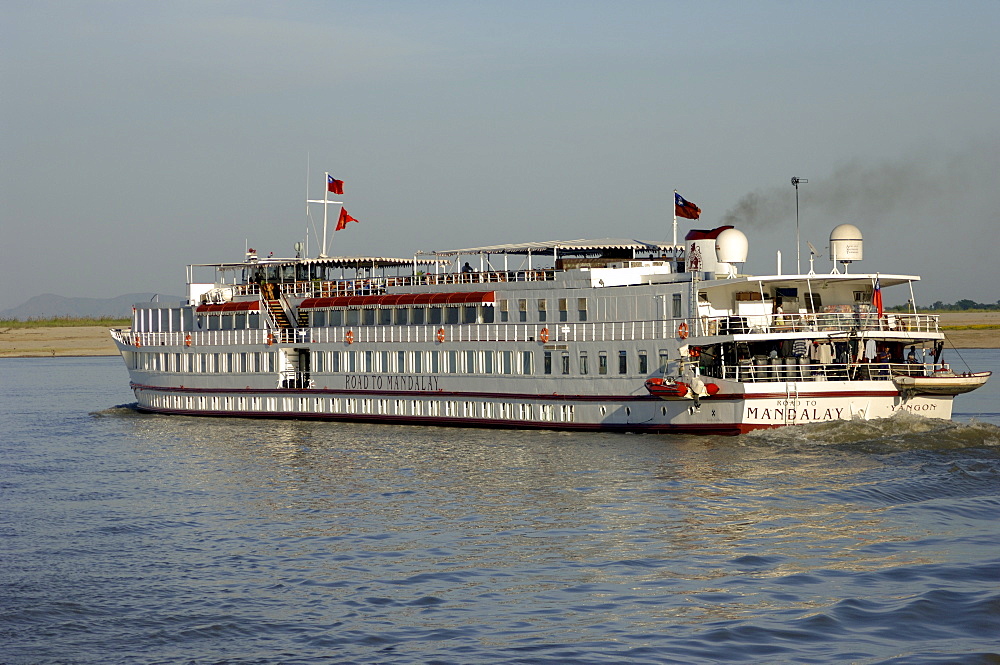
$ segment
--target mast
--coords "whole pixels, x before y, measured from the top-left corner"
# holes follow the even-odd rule
[[[324,200],[311,200],[307,199],[307,203],[320,203],[324,205],[322,242],[318,258],[327,258],[327,248],[328,206],[332,204],[335,205],[343,205],[343,201],[332,201],[328,199],[329,189],[329,180],[330,174],[327,172],[325,173]]]
[[[677,244],[677,217],[676,210],[677,190],[675,189],[672,203],[673,213],[673,256],[676,262],[678,257]]]

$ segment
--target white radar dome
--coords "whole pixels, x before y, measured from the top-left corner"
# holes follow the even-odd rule
[[[841,224],[834,228],[830,236],[831,260],[835,262],[849,262],[863,260],[863,248],[862,235],[859,229],[851,224]]]
[[[734,228],[723,230],[717,237],[715,247],[718,261],[731,264],[741,264],[746,262],[748,253],[748,240],[744,233]]]

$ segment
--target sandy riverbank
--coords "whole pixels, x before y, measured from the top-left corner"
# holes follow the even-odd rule
[[[110,336],[107,328],[96,326],[81,327],[7,328],[0,328],[0,358],[7,357],[99,356],[117,355],[116,347]],[[1000,312],[981,313],[942,313],[940,320],[942,326],[992,325],[994,329],[960,330],[945,330],[950,346],[961,348],[1000,348]]]

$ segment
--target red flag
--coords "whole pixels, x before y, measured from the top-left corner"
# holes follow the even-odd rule
[[[675,213],[677,217],[697,220],[700,216],[701,210],[693,203],[685,200],[682,196],[675,192]]]
[[[345,208],[341,208],[341,210],[337,225],[334,230],[342,230],[346,228],[347,223],[352,222],[358,222],[358,220],[349,215]]]
[[[335,194],[340,195],[344,194],[343,186],[344,182],[341,180],[334,179],[331,175],[328,174],[328,191]]]
[[[877,276],[874,283],[874,288],[872,298],[872,303],[875,307],[879,318],[883,316],[884,312],[882,296],[880,286],[880,281]]]

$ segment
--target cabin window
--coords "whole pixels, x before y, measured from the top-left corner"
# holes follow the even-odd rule
[[[513,351],[499,351],[500,361],[500,373],[509,375],[513,373]]]
[[[476,373],[477,371],[476,360],[477,352],[475,351],[469,350],[465,352],[465,369],[466,373]]]
[[[407,370],[406,355],[406,351],[398,351],[396,355],[397,366],[396,366],[395,370],[400,373],[405,373]]]
[[[561,370],[562,374],[567,375],[570,373],[570,357],[568,352],[562,352],[561,359]]]
[[[390,351],[380,351],[379,356],[380,364],[379,371],[384,372],[391,372],[390,363]]]
[[[547,375],[552,374],[552,351],[544,351],[543,360],[543,373]]]
[[[639,374],[644,375],[648,374],[648,358],[646,350],[640,350],[638,353],[638,370]]]
[[[626,374],[628,366],[627,357],[627,351],[623,350],[619,350],[619,361],[618,374]]]
[[[495,315],[495,308],[490,306],[483,306],[480,310],[480,319],[482,323],[493,323]]]
[[[432,325],[437,325],[442,323],[442,307],[430,307],[428,310],[428,323]]]
[[[462,322],[467,324],[477,323],[477,308],[479,307],[472,305],[462,307]]]
[[[445,323],[450,324],[457,324],[459,321],[459,307],[445,307]]]
[[[522,351],[522,373],[525,375],[529,375],[533,374],[533,353],[530,351]]]
[[[327,312],[328,321],[328,325],[333,326],[338,326],[343,325],[344,317],[344,310],[332,310]]]
[[[821,294],[817,293],[808,293],[808,292],[804,294],[805,296],[806,306],[809,312],[814,313],[818,312],[822,306],[821,299]]]
[[[568,321],[568,298],[561,298],[558,300],[559,310],[559,321],[564,322]]]
[[[347,371],[351,373],[357,372],[357,352],[353,351],[348,351],[347,354],[348,358],[347,367]]]
[[[672,296],[672,318],[676,319],[682,317],[682,297],[680,293],[673,293]]]
[[[392,317],[393,311],[389,308],[385,308],[377,310],[378,314],[378,321],[379,325],[391,325],[392,321]]]
[[[579,358],[579,372],[581,375],[585,375],[589,373],[588,356],[586,352],[581,352]]]
[[[249,329],[258,329],[261,327],[260,320],[260,315],[257,313],[251,313],[249,316]]]
[[[409,309],[404,307],[400,307],[393,310],[394,316],[394,323],[397,325],[407,325],[409,318]]]
[[[495,360],[493,351],[484,351],[482,355],[483,359],[483,374],[493,374],[495,370],[494,365]]]
[[[544,299],[537,299],[538,319],[539,322],[545,322],[547,319],[547,301]]]
[[[410,323],[414,325],[420,325],[424,324],[425,320],[425,309],[420,307],[411,309],[410,319]]]
[[[661,349],[659,351],[659,370],[661,373],[665,373],[669,360],[669,354],[667,350]]]
[[[607,352],[600,352],[598,357],[599,365],[598,370],[600,375],[606,375],[608,372],[608,357]]]
[[[326,326],[327,312],[322,310],[312,312],[312,318],[311,325],[314,327],[322,327]]]
[[[429,358],[430,364],[429,371],[436,374],[440,372],[440,352],[436,351],[430,351],[429,354]]]
[[[346,311],[346,325],[350,326],[354,326],[359,325],[360,321],[360,311],[356,309],[351,309]]]
[[[447,371],[450,373],[456,373],[459,371],[458,364],[458,351],[448,351],[446,356],[447,360]]]
[[[423,370],[423,352],[414,352],[411,357],[412,369],[414,373],[421,373]]]
[[[519,321],[522,322],[526,322],[527,303],[527,299],[518,299]]]
[[[588,320],[588,303],[587,298],[578,298],[578,320],[583,322]]]
[[[377,310],[369,308],[361,310],[362,314],[362,320],[364,325],[375,325],[376,315]]]
[[[234,315],[234,325],[236,330],[242,330],[247,328],[247,317],[246,313],[239,313]]]
[[[508,322],[509,318],[508,314],[508,302],[506,299],[498,300],[497,308],[498,307],[500,311],[500,322]]]

